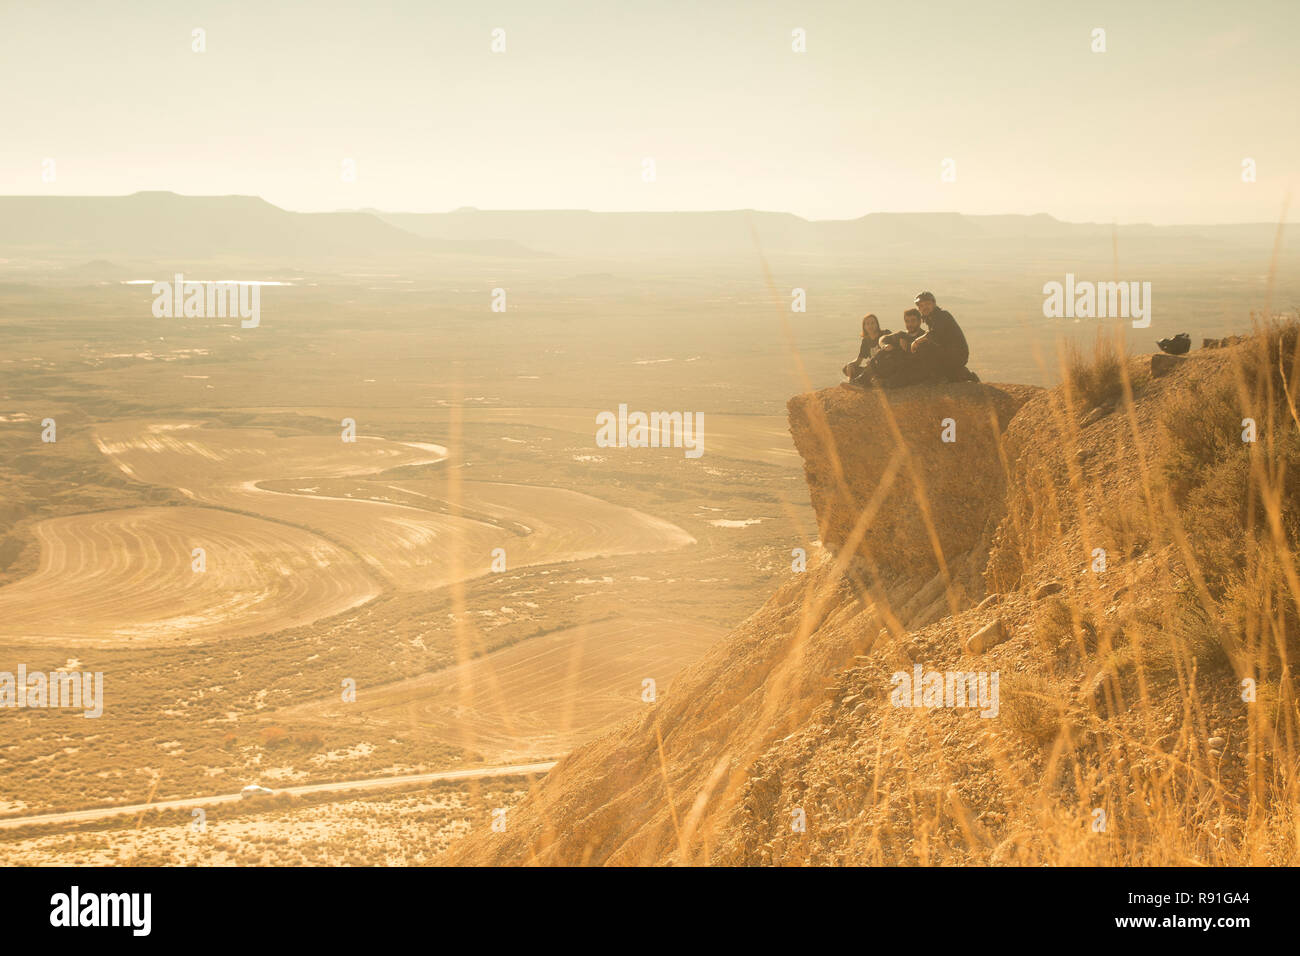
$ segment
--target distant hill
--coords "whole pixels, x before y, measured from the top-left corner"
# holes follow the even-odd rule
[[[845,256],[906,254],[919,249],[969,255],[986,249],[996,252],[1019,249],[1069,254],[1073,248],[1109,246],[1112,238],[1141,242],[1144,247],[1164,246],[1166,253],[1249,251],[1252,256],[1271,248],[1276,234],[1276,224],[1185,226],[1122,225],[1063,222],[1045,214],[972,216],[955,213],[876,213],[850,220],[810,221],[791,214],[750,210],[699,212],[595,212],[582,210],[488,211],[469,208],[436,214],[374,213],[382,220],[414,234],[435,239],[510,239],[538,250],[561,255],[627,256],[646,255],[705,255],[748,256],[754,253]]]
[[[189,197],[169,192],[142,192],[122,197],[0,197],[0,256],[29,256],[70,260],[195,260],[217,258],[282,263],[324,258],[409,260],[448,255],[512,258],[555,256],[610,258],[676,257],[750,259],[755,255],[806,256],[932,265],[959,259],[969,264],[1018,262],[1032,257],[1111,259],[1113,242],[1129,263],[1135,254],[1159,262],[1258,260],[1270,253],[1277,233],[1275,223],[1193,226],[1113,225],[1063,222],[1045,214],[972,216],[954,213],[876,213],[849,220],[810,221],[788,213],[747,210],[695,212],[597,212],[582,210],[487,211],[469,208],[434,214],[390,213],[371,210],[312,213],[290,212],[252,196]]]
[[[63,268],[66,276],[84,279],[120,280],[126,270],[121,265],[104,259],[96,259],[96,260],[71,264]]]
[[[201,259],[220,257],[278,260],[330,257],[363,258],[446,254],[529,256],[536,254],[510,241],[438,239],[416,236],[365,212],[297,213],[284,210],[253,196],[191,197],[168,192],[143,192],[121,197],[0,197],[0,255],[26,254],[76,258]]]

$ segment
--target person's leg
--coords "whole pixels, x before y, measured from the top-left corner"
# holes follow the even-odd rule
[[[949,383],[967,380],[965,365],[965,356],[953,353],[937,345],[928,345],[910,356],[917,368],[915,378],[916,383]]]
[[[918,360],[918,356],[907,352],[897,351],[892,354],[893,358],[889,367],[889,375],[885,383],[890,387],[905,387],[927,381],[927,375],[926,362]]]
[[[957,349],[959,350],[945,351],[941,352],[939,356],[939,366],[944,376],[944,380],[950,382],[960,382],[969,380],[966,364],[969,356],[967,349]]]
[[[892,349],[879,353],[873,360],[876,378],[891,385],[902,384],[907,384],[911,365],[910,356],[899,349]]]
[[[905,353],[904,367],[900,378],[901,384],[909,385],[930,383],[941,380],[939,370],[936,364],[936,352],[932,348],[913,353]]]

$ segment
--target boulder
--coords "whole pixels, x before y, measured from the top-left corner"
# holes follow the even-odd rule
[[[1005,642],[1010,637],[1001,620],[996,620],[979,630],[966,641],[965,648],[968,653],[975,654],[981,654],[993,647]]]
[[[836,555],[849,546],[869,567],[906,569],[911,578],[931,577],[940,571],[930,533],[932,528],[945,558],[976,548],[991,517],[997,520],[1005,506],[1004,465],[998,449],[1002,431],[1024,402],[1042,390],[1032,386],[994,385],[967,382],[883,390],[838,387],[797,395],[788,402],[790,430],[801,458],[824,546]],[[857,525],[874,496],[880,500],[871,520]]]
[[[1094,408],[1083,417],[1080,422],[1081,427],[1086,427],[1100,420],[1110,414],[1113,410],[1113,406],[1100,406]]]
[[[1151,354],[1150,370],[1153,377],[1161,377],[1171,373],[1188,360],[1186,356],[1173,355],[1161,353]]]

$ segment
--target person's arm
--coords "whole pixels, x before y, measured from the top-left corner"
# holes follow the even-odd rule
[[[943,310],[935,310],[927,321],[928,329],[914,344],[913,349],[922,342],[926,343],[926,347],[938,347],[945,350],[951,350],[952,346],[961,338],[961,332],[951,314]]]
[[[909,350],[914,353],[917,352],[923,343],[929,344],[928,343],[930,333],[926,332],[913,341]]]

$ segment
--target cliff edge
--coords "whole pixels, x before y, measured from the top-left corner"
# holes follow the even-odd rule
[[[1006,463],[1001,456],[1001,438],[1011,419],[1027,400],[1043,390],[1032,386],[965,383],[884,390],[837,387],[799,395],[788,401],[790,431],[802,462],[823,545],[835,555],[848,548],[867,572],[890,581],[905,577],[930,577],[948,567],[953,560],[983,546],[986,551],[994,527],[1005,511]]]
[[[1115,360],[1055,389],[975,384],[917,387],[882,393],[836,388],[796,396],[788,407],[824,546],[755,612],[635,717],[565,757],[510,815],[505,833],[476,829],[448,857],[458,864],[886,864],[1151,865],[1296,863],[1294,804],[1298,685],[1288,662],[1300,653],[1294,570],[1300,535],[1300,420],[1289,410],[1280,369],[1300,367],[1295,333],[1192,356],[1158,372],[1150,359]]]

